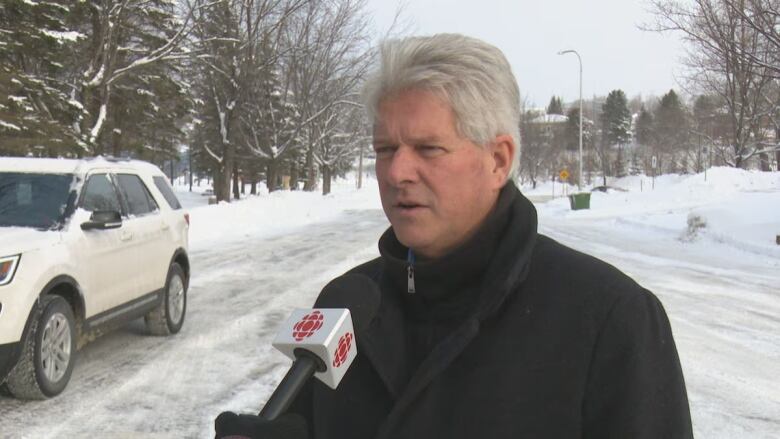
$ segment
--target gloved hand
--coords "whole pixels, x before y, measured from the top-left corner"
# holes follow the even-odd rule
[[[284,414],[271,421],[265,419],[255,415],[241,415],[231,412],[223,412],[215,420],[216,439],[308,439],[308,430],[306,420],[300,415],[293,413]]]

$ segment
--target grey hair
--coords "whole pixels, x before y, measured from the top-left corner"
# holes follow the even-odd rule
[[[430,91],[443,100],[452,108],[459,134],[479,145],[486,145],[498,135],[510,134],[516,145],[509,177],[513,176],[518,167],[520,151],[519,123],[520,119],[520,95],[518,86],[507,59],[498,48],[480,40],[457,34],[438,34],[431,36],[386,40],[380,45],[379,66],[367,80],[363,92],[363,97],[370,120],[375,123],[382,100],[409,89]]]

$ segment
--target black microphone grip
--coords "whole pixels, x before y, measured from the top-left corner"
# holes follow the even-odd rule
[[[300,392],[306,383],[314,374],[317,370],[324,370],[324,364],[315,354],[301,349],[296,351],[296,358],[292,365],[285,376],[274,391],[258,415],[266,420],[274,420],[286,411]]]

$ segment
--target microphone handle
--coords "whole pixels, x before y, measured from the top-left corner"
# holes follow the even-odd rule
[[[306,383],[314,374],[320,366],[315,358],[313,354],[309,355],[297,355],[292,365],[265,405],[260,412],[259,416],[268,420],[273,420],[286,411],[302,389]]]

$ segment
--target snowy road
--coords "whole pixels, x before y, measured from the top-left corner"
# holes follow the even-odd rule
[[[167,338],[145,336],[142,320],[102,337],[81,350],[70,384],[64,393],[53,400],[26,402],[0,397],[0,438],[84,438],[96,436],[114,438],[154,438],[213,437],[213,418],[222,410],[258,410],[289,365],[286,359],[272,350],[270,343],[277,325],[294,307],[308,307],[327,281],[377,253],[375,241],[387,225],[382,210],[348,211],[336,221],[322,223],[295,233],[261,239],[247,239],[226,243],[217,248],[191,254],[193,276],[190,288],[186,324],[178,336]]]
[[[95,436],[146,438],[211,437],[213,417],[222,410],[257,411],[289,364],[269,346],[275,327],[294,307],[307,307],[327,280],[376,254],[376,239],[387,224],[381,210],[351,210],[333,219],[273,237],[245,237],[195,251],[187,321],[181,333],[173,338],[147,337],[141,321],[97,340],[82,350],[70,385],[63,395],[45,402],[22,402],[0,397],[0,438],[78,438]],[[541,231],[564,243],[601,258],[621,268],[661,298],[672,323],[687,383],[697,438],[776,438],[780,429],[780,382],[776,377],[780,364],[780,296],[780,260],[727,247],[717,242],[686,245],[672,236],[645,232],[620,219],[559,219],[541,214]]]

